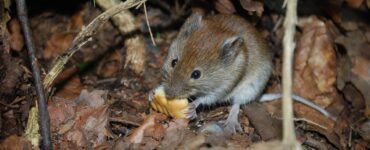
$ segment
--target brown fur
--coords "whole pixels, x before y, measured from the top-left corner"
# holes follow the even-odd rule
[[[203,17],[195,15],[189,18],[180,31],[170,48],[163,70],[164,74],[163,83],[166,92],[170,97],[177,98],[186,98],[192,95],[202,96],[215,91],[220,86],[225,84],[227,85],[218,96],[224,97],[235,89],[240,81],[246,78],[245,74],[255,70],[259,65],[263,65],[264,61],[258,62],[261,60],[271,60],[271,52],[267,50],[267,46],[264,44],[263,40],[258,34],[254,27],[241,18],[236,16],[226,15],[219,15]],[[241,61],[239,65],[233,62],[227,65],[221,61],[222,55],[221,48],[226,39],[239,35],[243,41],[243,45],[237,48],[240,50],[237,56]],[[190,78],[192,72],[198,68],[202,73],[201,78],[196,80]],[[178,58],[178,62],[173,69],[171,63],[174,58]]]

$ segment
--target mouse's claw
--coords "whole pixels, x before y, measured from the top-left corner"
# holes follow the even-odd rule
[[[154,100],[155,91],[154,93],[155,90],[151,90],[149,93],[148,97],[148,101],[151,102]]]
[[[158,93],[160,95],[165,95],[163,91],[163,87],[161,84],[160,86],[156,86],[158,87],[152,89],[149,93],[148,97],[148,101],[151,102],[154,100],[156,93]]]
[[[222,123],[224,130],[225,133],[228,134],[233,134],[237,132],[243,132],[242,128],[239,122],[237,121],[239,120],[227,119],[223,121],[220,121],[220,123]]]
[[[194,119],[197,117],[196,108],[199,106],[193,103],[190,103],[183,111],[183,112],[185,115],[187,119]]]

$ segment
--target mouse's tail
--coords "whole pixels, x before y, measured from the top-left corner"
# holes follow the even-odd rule
[[[310,107],[318,111],[325,116],[335,121],[336,119],[337,118],[328,112],[328,111],[316,104],[311,101],[304,98],[300,96],[293,94],[292,97],[294,101],[297,101]],[[261,96],[259,100],[261,102],[266,102],[271,101],[273,100],[282,98],[282,93],[266,93]]]

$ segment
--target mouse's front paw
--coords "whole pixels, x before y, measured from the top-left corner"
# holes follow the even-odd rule
[[[156,93],[161,95],[165,95],[163,91],[163,86],[159,85],[161,86],[158,86],[150,91],[148,97],[148,101],[151,102],[155,99],[155,97]]]
[[[223,125],[224,131],[226,134],[233,134],[237,132],[243,132],[243,131],[239,122],[237,121],[239,120],[235,120],[227,119],[228,120],[221,121],[222,125]]]
[[[197,105],[193,103],[191,103],[184,109],[184,113],[186,117],[186,118],[190,119],[194,119],[198,116],[197,115],[196,111]]]
[[[154,100],[155,90],[151,90],[149,93],[148,97],[148,101],[151,102]]]

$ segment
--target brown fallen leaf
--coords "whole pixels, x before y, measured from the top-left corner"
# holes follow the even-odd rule
[[[218,11],[222,14],[232,14],[236,12],[236,10],[232,2],[230,1],[232,0],[219,0],[215,1],[215,6],[217,11]]]
[[[83,90],[78,97],[73,100],[68,100],[61,98],[56,98],[51,102],[50,102],[48,107],[50,114],[52,129],[58,129],[57,133],[65,137],[58,142],[66,142],[70,144],[64,146],[68,149],[73,149],[76,147],[81,147],[91,149],[102,144],[106,142],[107,137],[111,137],[110,131],[106,128],[108,125],[108,115],[109,117],[108,105],[105,105],[106,91],[98,90],[94,90],[91,92],[86,91],[88,90]]]
[[[53,97],[51,101],[50,99],[48,106],[48,110],[50,118],[51,130],[59,128],[62,124],[71,119],[75,117],[75,113],[74,102],[67,100],[63,98]]]
[[[370,121],[368,120],[366,121],[361,124],[360,123],[359,129],[359,133],[365,140],[369,141],[370,139]]]
[[[82,131],[77,130],[73,130],[71,131],[66,134],[65,135],[64,140],[68,142],[75,147],[86,148],[90,148],[90,149],[92,148],[83,134]],[[72,147],[70,146],[67,148],[69,149]]]
[[[337,63],[336,52],[334,48],[334,36],[327,24],[322,20],[318,19],[315,15],[310,17],[304,18],[299,21],[298,25],[302,30],[302,34],[298,41],[296,50],[294,64],[295,62],[294,71],[294,82],[293,91],[297,94],[307,99],[311,100],[318,105],[324,108],[328,108],[330,106],[336,106],[331,111],[332,114],[341,114],[344,108],[344,104],[336,88],[337,68]],[[331,140],[331,143],[338,145],[338,143],[345,138],[331,138],[339,135],[334,131],[337,129],[344,129],[344,126],[336,126],[336,122],[323,116],[311,108],[295,102],[294,106],[294,110],[296,118],[305,120],[311,131],[312,130],[321,133]],[[344,121],[346,116],[341,116]]]
[[[366,107],[364,98],[360,91],[352,84],[346,84],[346,85],[342,91],[343,92],[346,99],[350,101],[351,105],[355,108],[359,110],[363,110]]]
[[[24,46],[24,40],[20,25],[19,20],[17,19],[12,19],[9,23],[9,30],[11,35],[10,40],[10,45],[11,49],[18,51],[18,52],[21,51]]]
[[[161,143],[161,146],[165,149],[171,149],[176,147],[184,140],[185,134],[185,129],[187,128],[189,120],[185,119],[175,119],[170,122],[168,127],[166,130],[165,135]]]
[[[70,25],[69,25],[71,30],[79,30],[85,25],[84,20],[84,18],[83,18],[87,11],[87,7],[84,7],[81,9],[71,17]]]
[[[85,89],[83,89],[80,94],[80,96],[76,99],[76,103],[79,105],[89,106],[95,108],[99,107],[105,104],[106,103],[105,100],[107,96],[107,91],[101,90],[94,90],[90,92]]]
[[[346,49],[347,55],[339,57],[340,66],[337,68],[338,72],[338,82],[337,84],[339,89],[343,89],[348,82],[352,83],[355,87],[355,88],[359,90],[365,99],[366,106],[365,110],[365,115],[370,116],[370,111],[366,111],[370,109],[370,92],[367,91],[370,89],[370,73],[368,68],[370,68],[370,44],[367,39],[366,35],[360,31],[353,31],[355,32],[350,32],[345,35],[341,35],[335,39],[335,42],[341,45]]]
[[[81,80],[79,76],[75,75],[76,76],[71,77],[71,79],[67,80],[63,85],[57,92],[56,90],[55,96],[61,97],[67,99],[72,99],[80,95],[82,88]]]
[[[206,137],[204,135],[200,134],[196,136],[196,137],[184,139],[184,142],[177,148],[180,150],[187,150],[200,149],[201,145],[204,145],[202,144],[206,143]]]
[[[0,54],[0,66],[1,74],[0,81],[1,85],[0,88],[0,100],[1,98],[3,102],[9,102],[14,99],[15,95],[16,97],[16,92],[19,86],[21,85],[22,81],[21,82],[22,77],[27,78],[28,74],[29,76],[28,70],[24,69],[22,65],[18,62],[21,61],[17,58],[12,57],[11,54],[4,52],[6,51],[1,51]]]
[[[0,149],[3,150],[32,150],[32,146],[31,143],[24,138],[16,135],[10,135],[4,140],[0,143]]]
[[[271,117],[271,116],[264,108],[262,104],[256,103],[252,103],[245,106],[244,105],[243,111],[245,115],[247,115],[249,120],[250,120],[256,131],[261,137],[263,141],[274,139],[281,137],[282,133],[281,130],[282,126],[281,125],[281,121]]]
[[[252,145],[252,146],[246,149],[250,150],[282,150],[291,149],[289,148],[284,146],[282,142],[280,141],[275,140],[273,141],[263,142],[259,142]]]
[[[150,128],[154,128],[158,122],[165,120],[167,118],[165,115],[154,112],[153,112],[147,116],[146,117],[144,120],[143,124],[139,127],[133,130],[133,132],[129,135],[128,140],[131,143],[142,143],[143,141],[145,131],[148,130],[154,131],[156,129],[152,129]]]
[[[106,127],[107,127],[108,123],[108,115],[109,117],[108,105],[101,105],[103,106],[96,107],[96,108],[83,106],[83,107],[78,108],[77,112],[76,113],[75,124],[73,128],[75,132],[79,132],[83,133],[83,139],[85,139],[89,142],[85,144],[91,144],[93,148],[94,147],[106,142],[107,137],[111,136],[110,133]]]
[[[305,18],[299,21],[299,25],[303,31],[302,35],[298,41],[295,55],[294,78],[294,85],[293,89],[297,94],[301,96],[309,99],[313,101],[317,104],[324,108],[332,104],[338,94],[336,91],[335,82],[336,84],[336,54],[334,48],[334,43],[333,38],[331,34],[328,30],[326,24],[321,20],[314,16],[310,16],[312,17]]]
[[[45,48],[43,51],[43,58],[47,59],[51,59],[61,55],[62,53],[63,55],[64,50],[68,48],[73,39],[75,35],[74,33],[54,33],[51,37],[46,43]]]
[[[250,13],[256,13],[257,15],[257,16],[261,17],[264,10],[263,3],[261,1],[251,0],[240,0],[241,6]]]
[[[113,77],[122,67],[123,61],[122,55],[117,51],[113,51],[115,52],[109,54],[109,56],[103,59],[99,64],[99,66],[97,70],[97,74],[102,77],[105,78]]]
[[[365,0],[346,0],[346,2],[348,5],[349,6],[355,8],[359,8],[362,4],[364,1]]]

